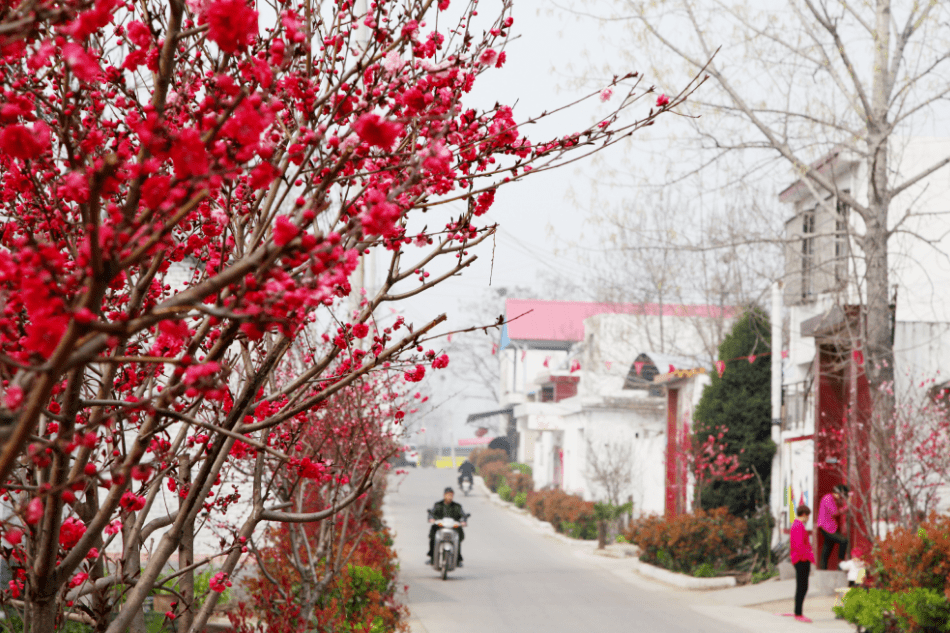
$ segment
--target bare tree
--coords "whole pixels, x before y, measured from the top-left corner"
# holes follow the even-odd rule
[[[705,117],[691,122],[708,164],[739,151],[750,162],[753,156],[786,164],[819,204],[832,209],[843,203],[857,217],[847,225],[857,247],[854,257],[859,283],[858,293],[863,312],[861,339],[865,347],[865,368],[874,392],[885,394],[878,404],[886,417],[894,402],[880,387],[893,380],[890,240],[902,232],[913,232],[921,225],[914,216],[915,200],[927,178],[950,162],[949,151],[907,174],[897,168],[899,140],[927,126],[950,92],[948,8],[944,3],[883,0],[861,3],[844,0],[792,0],[777,8],[771,3],[756,8],[744,2],[679,0],[660,4],[620,0],[603,17],[629,20],[641,37],[651,43],[658,62],[674,59],[691,67],[701,67],[719,50],[709,69],[716,86],[696,101]],[[836,178],[834,156],[851,156],[859,165],[860,187],[844,191]]]
[[[587,456],[587,479],[604,489],[608,501],[611,505],[620,506],[625,495],[629,490],[633,482],[633,456],[631,443],[622,441],[594,442],[588,436],[586,440]]]

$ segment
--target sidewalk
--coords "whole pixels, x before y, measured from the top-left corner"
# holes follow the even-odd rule
[[[747,585],[724,589],[701,591],[685,590],[647,577],[636,572],[639,561],[632,558],[613,558],[596,554],[596,542],[576,540],[554,532],[552,527],[513,505],[502,501],[485,486],[481,478],[476,477],[476,484],[494,504],[505,508],[523,518],[525,525],[542,535],[570,546],[577,556],[613,574],[626,583],[645,589],[654,590],[661,589],[678,595],[686,606],[710,618],[735,625],[737,631],[780,633],[791,633],[807,631],[809,627],[823,631],[855,632],[855,626],[835,618],[832,607],[835,603],[835,597],[813,596],[811,590],[804,601],[804,614],[813,620],[813,624],[805,624],[777,614],[791,613],[794,609],[795,581],[774,579],[753,585]]]

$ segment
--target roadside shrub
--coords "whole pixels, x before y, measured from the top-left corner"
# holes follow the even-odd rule
[[[597,538],[597,532],[595,524],[587,522],[583,523],[563,522],[559,531],[564,534],[573,538],[583,540],[593,540]]]
[[[656,515],[646,516],[634,522],[625,537],[642,549],[641,560],[681,573],[691,573],[705,562],[717,569],[729,569],[736,559],[742,556],[748,529],[743,519],[731,515],[725,507],[707,511],[697,510],[691,514],[679,515],[669,520]]]
[[[835,614],[867,633],[939,633],[950,632],[950,603],[945,596],[931,589],[915,588],[905,592],[893,592],[881,589],[855,587],[846,594],[843,600],[843,605],[834,607]]]
[[[509,473],[507,464],[500,462],[490,462],[479,469],[479,473],[491,491],[496,492],[500,484],[505,482]]]
[[[511,462],[513,463],[509,464],[510,468],[528,476],[532,476],[533,472],[531,466],[527,464],[515,462]]]
[[[543,521],[551,523],[558,532],[565,533],[576,538],[596,538],[596,523],[593,502],[584,501],[581,497],[569,494],[561,490],[555,490],[530,491],[526,492],[526,506],[531,514]]]
[[[514,498],[514,502],[517,508],[524,508],[527,500],[527,492],[518,492]]]
[[[700,578],[708,578],[717,576],[718,572],[714,566],[709,563],[702,563],[692,570],[692,576]]]
[[[497,489],[498,496],[504,501],[510,501],[512,498],[512,490],[506,483],[502,483]]]
[[[507,485],[516,493],[526,493],[534,489],[534,484],[532,475],[518,472],[508,472],[505,477]]]
[[[950,598],[950,517],[933,514],[915,531],[907,528],[899,528],[890,533],[874,547],[868,558],[868,586],[895,592],[903,592],[916,588],[930,589]]]
[[[470,454],[468,459],[475,465],[479,472],[488,464],[499,462],[504,464],[508,464],[508,457],[507,452],[501,449],[479,449],[478,452],[474,451]]]

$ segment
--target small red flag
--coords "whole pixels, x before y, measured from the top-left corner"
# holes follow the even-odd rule
[[[715,366],[716,366],[716,370],[720,378],[723,376],[725,369],[725,361],[719,360],[720,361],[716,361]]]
[[[641,375],[642,370],[645,366],[645,362],[636,362],[635,361],[634,366],[637,376]]]

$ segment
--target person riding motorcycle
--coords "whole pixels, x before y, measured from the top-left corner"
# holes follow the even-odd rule
[[[475,465],[470,461],[467,460],[461,464],[458,470],[461,473],[458,480],[459,486],[462,487],[465,480],[469,481],[470,485],[473,485],[473,475],[476,469]]]
[[[463,526],[467,525],[464,521],[465,515],[461,505],[453,501],[454,493],[452,487],[447,487],[444,491],[443,499],[435,503],[432,509],[429,521],[434,524],[430,527],[429,536],[429,542],[428,559],[427,564],[431,565],[434,549],[434,542],[435,536],[439,528],[434,522],[447,517],[451,518],[458,522]],[[464,541],[464,532],[461,527],[455,529],[459,536],[459,548],[457,562],[457,567],[462,567],[461,541]]]

